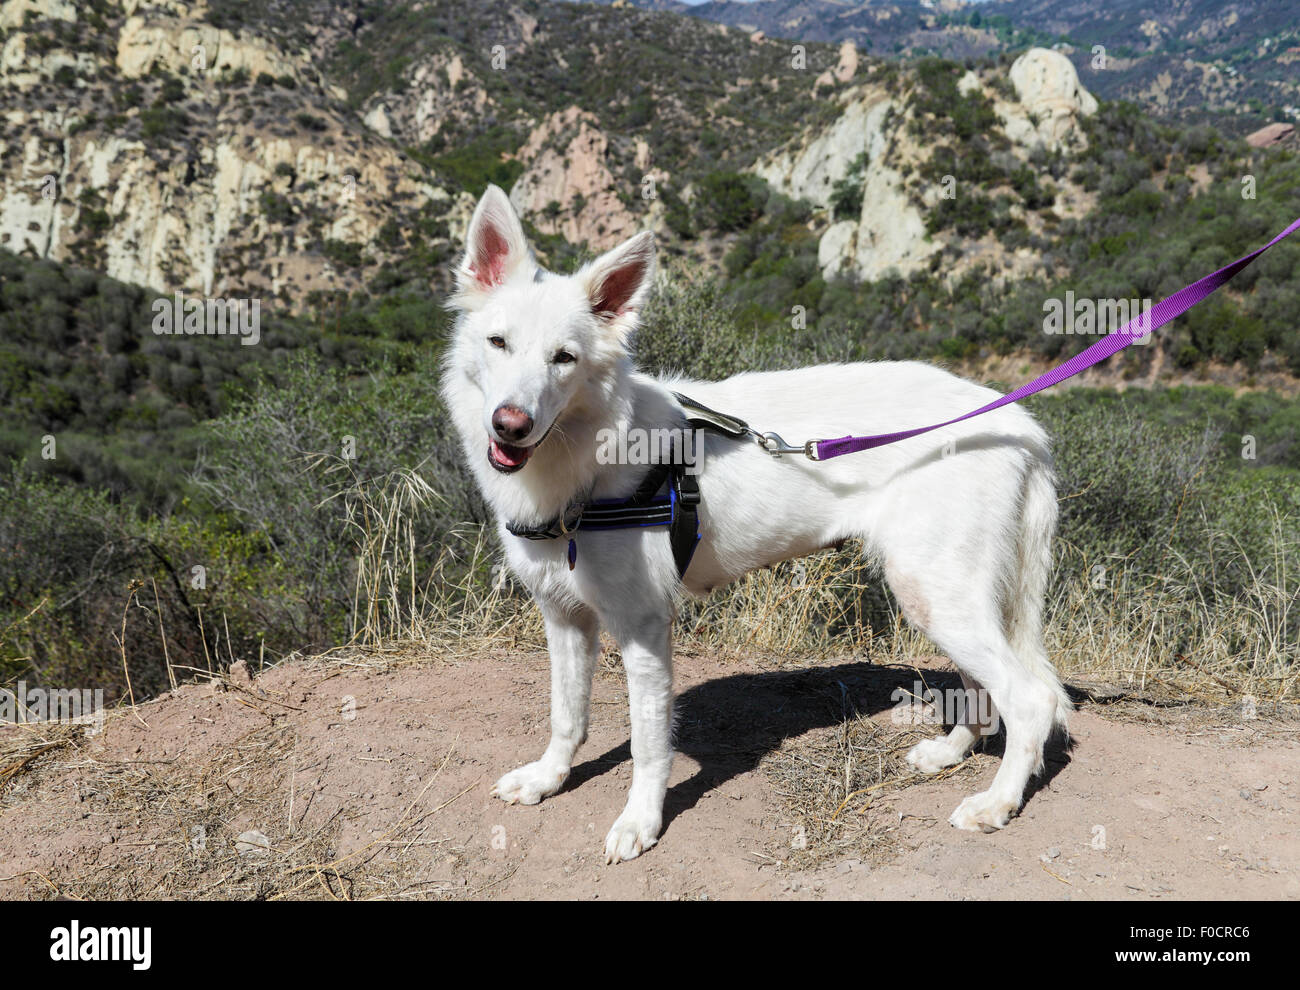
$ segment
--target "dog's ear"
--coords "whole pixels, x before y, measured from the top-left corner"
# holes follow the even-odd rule
[[[586,292],[594,315],[624,336],[635,328],[641,308],[652,284],[655,265],[655,244],[653,232],[646,231],[638,234],[589,263],[577,275]]]
[[[497,185],[489,185],[476,207],[468,229],[465,254],[455,272],[457,291],[452,303],[467,308],[507,280],[519,266],[531,257],[520,221],[506,194]]]

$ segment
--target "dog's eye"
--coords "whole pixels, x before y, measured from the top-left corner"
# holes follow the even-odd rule
[[[493,335],[488,338],[488,342],[495,348],[500,349],[504,349],[506,345],[505,339],[499,335]]]
[[[574,355],[566,351],[562,350],[556,353],[553,358],[553,362],[557,364],[565,364],[574,363],[577,359]]]

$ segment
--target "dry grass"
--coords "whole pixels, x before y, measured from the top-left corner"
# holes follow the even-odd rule
[[[1300,700],[1300,646],[1295,635],[1300,612],[1300,576],[1287,569],[1298,549],[1287,541],[1281,519],[1274,519],[1269,558],[1253,560],[1226,536],[1216,538],[1210,549],[1211,566],[1197,565],[1171,552],[1164,556],[1158,573],[1143,572],[1120,560],[1096,567],[1078,567],[1079,579],[1064,584],[1049,608],[1046,636],[1049,653],[1063,675],[1085,677],[1143,691],[1162,691],[1211,704],[1273,704]],[[1224,575],[1233,570],[1245,573],[1244,591],[1228,592]]]
[[[176,759],[99,760],[78,745],[81,727],[36,725],[14,727],[0,735],[0,796],[6,804],[22,801],[25,786],[73,786],[88,826],[113,839],[117,854],[79,868],[70,861],[55,880],[34,872],[25,877],[38,891],[73,900],[152,899],[316,899],[329,900],[462,898],[477,893],[450,876],[427,880],[434,846],[426,837],[442,810],[466,793],[467,788],[436,805],[424,799],[454,755],[453,746],[404,809],[359,848],[340,855],[337,845],[343,824],[363,812],[345,801],[327,816],[308,817],[313,794],[304,801],[294,783],[297,766],[307,758],[293,721],[279,716],[231,742]],[[240,695],[241,703],[256,708],[269,702],[258,694],[220,676],[213,679],[216,688]],[[241,846],[240,837],[256,828],[267,840]],[[138,716],[136,709],[123,708],[107,716],[110,721]],[[130,835],[129,852],[117,844]]]
[[[702,603],[687,603],[683,610],[681,632],[693,647],[731,657],[746,656],[755,652],[808,655],[865,651],[871,647],[874,633],[863,607],[863,597],[872,587],[867,566],[856,548],[822,552],[806,558],[749,573],[730,589]]]
[[[45,759],[51,758],[84,734],[85,726],[55,722],[31,722],[8,725],[5,732],[0,733],[0,796],[19,778]]]
[[[421,543],[416,524],[421,511],[442,498],[416,471],[402,471],[365,482],[354,477],[332,497],[343,501],[349,530],[353,535],[356,565],[350,642],[368,647],[415,644],[449,646],[471,642],[477,648],[499,644],[517,646],[520,641],[537,640],[543,633],[539,614],[515,590],[504,567],[495,556],[487,527],[469,525],[446,534],[429,564],[430,548]],[[340,461],[329,470],[353,470],[348,461]]]
[[[938,774],[927,776],[915,772],[904,760],[907,750],[934,732],[872,718],[846,709],[844,722],[835,729],[787,742],[761,764],[787,811],[791,838],[786,863],[798,869],[816,868],[828,862],[856,858],[865,863],[882,863],[894,855],[900,821],[888,802],[880,800],[892,792],[923,780],[939,780],[954,776],[968,777],[977,775],[986,757],[979,755]]]
[[[353,472],[351,482],[328,500],[340,499],[344,506],[346,523],[357,547],[352,622],[352,640],[367,643],[415,638],[420,603],[428,596],[428,578],[422,582],[418,558],[423,551],[417,531],[417,522],[423,510],[440,497],[416,471],[400,471],[364,483],[356,477],[350,461],[339,459],[325,473]]]
[[[1063,675],[1105,680],[1140,692],[1164,691],[1210,703],[1293,702],[1300,698],[1300,576],[1292,565],[1300,549],[1288,539],[1291,521],[1275,516],[1265,552],[1254,560],[1226,534],[1211,539],[1206,563],[1190,562],[1168,552],[1154,572],[1141,571],[1123,559],[1102,561],[1107,577],[1099,585],[1093,578],[1095,565],[1066,543],[1058,551],[1057,571],[1077,574],[1076,580],[1059,582],[1046,621],[1049,652]],[[498,649],[545,648],[544,629],[537,609],[504,568],[490,526],[466,525],[445,534],[431,547],[416,524],[421,516],[446,501],[417,471],[402,471],[367,480],[349,473],[336,488],[354,543],[355,576],[350,645],[400,653],[448,651],[460,655]],[[755,572],[704,602],[686,601],[681,608],[676,634],[679,646],[741,660],[762,653],[804,658],[853,655],[894,663],[935,652],[935,646],[900,620],[877,571],[853,542],[843,547]],[[338,459],[329,472],[353,472],[352,463]],[[166,631],[157,630],[165,651]]]

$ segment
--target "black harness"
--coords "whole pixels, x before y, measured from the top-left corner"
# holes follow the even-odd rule
[[[594,531],[631,528],[666,527],[680,578],[684,576],[700,539],[698,509],[701,499],[697,478],[681,459],[674,457],[671,462],[654,465],[631,496],[623,499],[602,499],[589,502],[577,501],[570,504],[562,515],[541,526],[527,527],[507,522],[506,528],[513,535],[534,541],[569,537],[568,558],[570,570],[576,566],[577,550],[572,534],[580,530]],[[714,430],[737,440],[751,432],[743,421],[717,412],[674,391],[673,396],[683,408],[686,421],[692,427]]]

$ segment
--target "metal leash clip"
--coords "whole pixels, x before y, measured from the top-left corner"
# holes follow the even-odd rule
[[[803,454],[811,460],[818,461],[816,450],[817,440],[810,440],[801,446],[790,445],[774,431],[761,434],[751,430],[759,446],[775,457],[788,453],[795,454]]]

